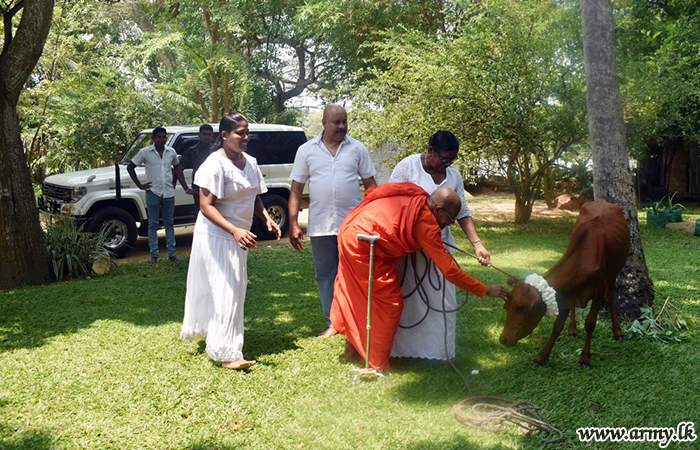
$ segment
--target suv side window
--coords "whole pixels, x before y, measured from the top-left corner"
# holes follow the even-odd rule
[[[277,164],[292,164],[299,146],[306,142],[306,137],[303,131],[297,131],[293,132],[251,132],[249,141],[246,152],[257,159],[258,165]]]
[[[176,139],[172,145],[178,155],[182,156],[189,149],[194,147],[198,144],[199,140],[198,134],[189,133],[191,134],[182,134]],[[212,145],[218,141],[219,133],[214,133],[212,140]]]

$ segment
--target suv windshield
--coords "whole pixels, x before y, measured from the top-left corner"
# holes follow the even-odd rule
[[[152,133],[140,133],[137,137],[133,143],[130,147],[125,153],[120,162],[122,164],[129,164],[136,155],[141,148],[147,147],[152,144]],[[173,134],[168,134],[168,143],[172,138]]]

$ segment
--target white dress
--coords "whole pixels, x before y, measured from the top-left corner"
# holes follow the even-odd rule
[[[206,337],[206,352],[214,361],[230,361],[243,358],[242,350],[244,337],[243,311],[247,285],[247,251],[240,248],[232,235],[216,225],[200,213],[195,226],[188,271],[184,318],[181,333],[182,340]],[[254,158],[244,153],[246,164],[243,170],[238,169],[226,157],[214,151],[202,164],[196,174],[194,182],[200,187],[208,190],[217,197],[215,206],[224,217],[237,227],[247,229],[251,226],[256,196],[267,191],[262,175]]]
[[[400,259],[397,263],[397,272],[400,278],[404,269],[402,289],[404,297],[404,306],[399,327],[395,336],[391,357],[407,357],[437,359],[452,359],[455,355],[455,338],[456,312],[441,313],[444,311],[454,311],[456,307],[456,287],[446,280],[425,253],[418,252]],[[440,187],[449,186],[460,196],[462,207],[456,219],[472,216],[466,203],[462,178],[458,171],[451,167],[447,168],[445,181],[437,185],[431,176],[423,168],[419,154],[409,156],[398,163],[391,175],[389,182],[413,182],[430,194]],[[455,241],[448,227],[442,230],[442,241],[455,246]],[[420,284],[425,295],[425,301],[421,297],[420,293],[415,287]],[[446,247],[449,252],[453,253],[454,249]],[[447,336],[445,336],[445,326],[447,326]],[[433,309],[428,308],[427,301]]]

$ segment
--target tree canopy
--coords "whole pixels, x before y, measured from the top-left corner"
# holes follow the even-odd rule
[[[394,141],[408,153],[423,151],[430,135],[439,129],[448,129],[460,138],[460,158],[470,170],[482,169],[481,161],[490,161],[505,175],[516,196],[516,222],[523,223],[529,219],[535,192],[550,166],[582,141],[585,133],[585,113],[582,73],[563,50],[566,41],[560,38],[565,34],[553,24],[576,17],[570,12],[545,2],[499,1],[471,2],[449,33],[424,33],[406,29],[391,31],[377,47],[377,56],[388,69],[371,69],[373,78],[358,90],[355,98],[363,106],[354,117],[362,124],[363,133],[372,145]]]
[[[41,181],[46,173],[112,162],[138,129],[166,123],[214,122],[231,109],[246,114],[252,121],[301,124],[304,113],[295,106],[299,97],[348,102],[358,135],[370,144],[391,143],[410,153],[421,150],[434,130],[449,129],[459,135],[465,178],[500,172],[516,193],[519,223],[527,221],[535,193],[552,191],[552,167],[588,151],[579,4],[574,0],[477,0],[414,0],[407,2],[348,0],[190,0],[175,2],[160,0],[64,0],[58,4],[47,46],[19,104],[23,138],[34,181]],[[651,145],[697,145],[700,132],[698,126],[700,14],[686,0],[623,0],[615,3],[622,97],[632,154],[640,157]]]

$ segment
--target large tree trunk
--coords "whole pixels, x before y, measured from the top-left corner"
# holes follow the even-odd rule
[[[34,196],[20,134],[19,123],[16,108],[20,93],[40,57],[50,27],[53,10],[53,0],[25,0],[22,6],[21,20],[14,37],[5,30],[5,43],[0,59],[0,162],[0,215],[0,286],[0,290],[8,289],[25,284],[36,284],[48,281],[49,275],[42,230],[39,223]]]
[[[515,208],[515,217],[514,224],[526,224],[531,217],[533,207],[533,203],[529,200],[529,196],[521,193],[520,194],[516,193]]]
[[[38,215],[32,186],[20,136],[16,107],[8,102],[4,95],[0,100],[0,159],[5,162],[0,165],[0,255],[0,290],[8,289],[25,284],[39,284],[48,281],[49,275],[42,230],[39,225]]]
[[[640,307],[652,304],[654,296],[653,284],[649,276],[642,247],[635,198],[634,184],[629,168],[629,157],[626,146],[626,136],[617,71],[613,16],[611,0],[580,0],[582,15],[582,28],[587,90],[587,105],[589,121],[589,130],[592,154],[595,197],[621,206],[629,226],[631,237],[631,252],[626,264],[617,279],[615,291],[617,311],[624,316],[632,318],[640,317]]]

